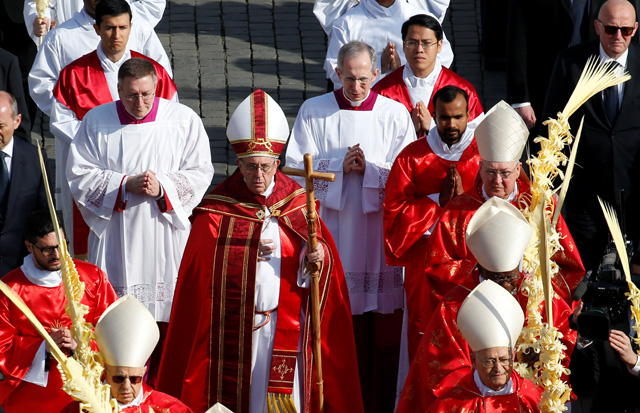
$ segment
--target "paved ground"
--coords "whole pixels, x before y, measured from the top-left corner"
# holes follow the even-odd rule
[[[164,18],[155,29],[172,61],[181,103],[188,105],[202,117],[211,142],[212,159],[215,169],[214,185],[218,183],[235,170],[235,156],[226,139],[225,129],[228,119],[240,102],[254,89],[261,88],[277,100],[285,112],[292,127],[299,107],[303,101],[326,91],[327,82],[322,68],[326,49],[326,41],[324,32],[312,13],[313,0],[168,0]],[[444,22],[445,32],[454,49],[456,71],[475,86],[486,109],[505,96],[504,72],[485,71],[480,50],[480,0],[453,0]],[[54,158],[53,139],[48,130],[48,119],[40,115],[35,123],[33,137],[44,140],[50,159]]]

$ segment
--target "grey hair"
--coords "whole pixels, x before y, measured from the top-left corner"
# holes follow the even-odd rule
[[[377,55],[375,51],[372,47],[365,43],[358,41],[352,41],[342,46],[339,51],[337,61],[337,65],[338,69],[342,72],[345,57],[353,57],[366,52],[368,53],[371,61],[371,74],[375,73],[376,69],[377,61]]]
[[[148,76],[152,76],[154,85],[157,85],[157,78],[156,71],[153,65],[149,60],[142,58],[131,58],[122,64],[118,72],[118,83],[120,84],[125,78],[130,77],[136,79],[140,79]]]
[[[5,91],[0,91],[0,94],[4,94],[7,96],[9,105],[8,105],[10,109],[12,114],[12,118],[15,120],[18,117],[19,113],[17,101],[14,96],[10,93]]]

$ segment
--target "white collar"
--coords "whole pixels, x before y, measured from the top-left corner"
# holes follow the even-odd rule
[[[96,51],[102,66],[105,71],[113,72],[117,72],[123,63],[131,58],[131,53],[127,45],[124,53],[120,59],[116,62],[111,61],[105,54],[102,48],[102,41],[100,41]]]
[[[514,189],[510,195],[505,199],[508,202],[512,202],[516,197],[518,193],[518,191],[517,180],[514,185]],[[491,197],[487,194],[485,190],[484,185],[480,185],[482,186],[482,193],[485,200],[489,200]]]
[[[354,101],[348,98],[343,87],[342,90],[343,95],[348,102],[350,103],[351,107],[360,107],[364,101],[365,102],[367,100],[370,94],[371,90],[369,90],[367,94],[362,100],[358,101]]]
[[[117,403],[121,410],[127,408],[132,407],[136,407],[140,405],[142,401],[144,392],[144,386],[141,386],[140,390],[138,394],[134,400],[128,404],[122,404],[118,401]]]
[[[10,159],[13,157],[14,145],[15,136],[13,136],[9,143],[2,149],[2,153],[3,151]]]
[[[54,288],[59,286],[62,281],[61,270],[55,271],[43,270],[36,267],[34,261],[33,255],[29,254],[23,259],[23,264],[20,268],[30,282],[36,285],[49,288]]]
[[[615,61],[620,64],[623,68],[627,68],[627,62],[629,50],[627,49],[618,59],[614,59],[608,55],[607,55],[602,46],[602,44],[599,44],[599,55],[601,59],[604,63],[611,61]]]
[[[275,187],[275,176],[274,176],[271,183],[262,195],[266,197],[264,198],[268,198],[273,192]]]
[[[427,140],[433,152],[441,158],[450,161],[458,161],[465,150],[473,141],[474,137],[474,133],[467,127],[458,142],[450,146],[445,143],[440,136],[436,126],[432,127],[427,136]]]
[[[507,395],[514,393],[513,386],[513,381],[511,377],[509,380],[503,388],[497,391],[493,390],[485,385],[481,380],[477,371],[478,370],[474,370],[474,381],[480,391],[484,397]]]
[[[442,65],[436,60],[433,70],[426,77],[422,78],[417,77],[413,72],[409,64],[405,64],[403,71],[403,79],[409,88],[434,86],[436,80],[439,76],[442,69]],[[428,104],[429,102],[424,103]]]

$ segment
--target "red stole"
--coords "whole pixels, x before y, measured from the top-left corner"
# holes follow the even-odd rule
[[[65,106],[74,112],[78,120],[82,120],[88,111],[100,105],[113,101],[101,63],[96,49],[71,63],[62,70],[53,91],[53,95]],[[88,251],[88,237],[90,229],[84,221],[74,201],[73,208],[73,244],[75,256],[86,255]],[[175,94],[177,90],[173,81],[161,65],[154,60],[132,50],[131,57],[145,58],[153,64],[157,75],[156,96],[171,100]]]

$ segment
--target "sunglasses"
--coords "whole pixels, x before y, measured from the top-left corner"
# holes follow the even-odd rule
[[[616,35],[618,30],[620,30],[622,36],[627,37],[633,34],[634,27],[624,27],[610,26],[604,25],[601,21],[600,23],[603,27],[606,34],[612,36]]]
[[[142,376],[131,376],[113,375],[115,376],[111,376],[112,380],[115,384],[121,384],[128,378],[131,384],[137,384],[141,382],[142,380]]]

